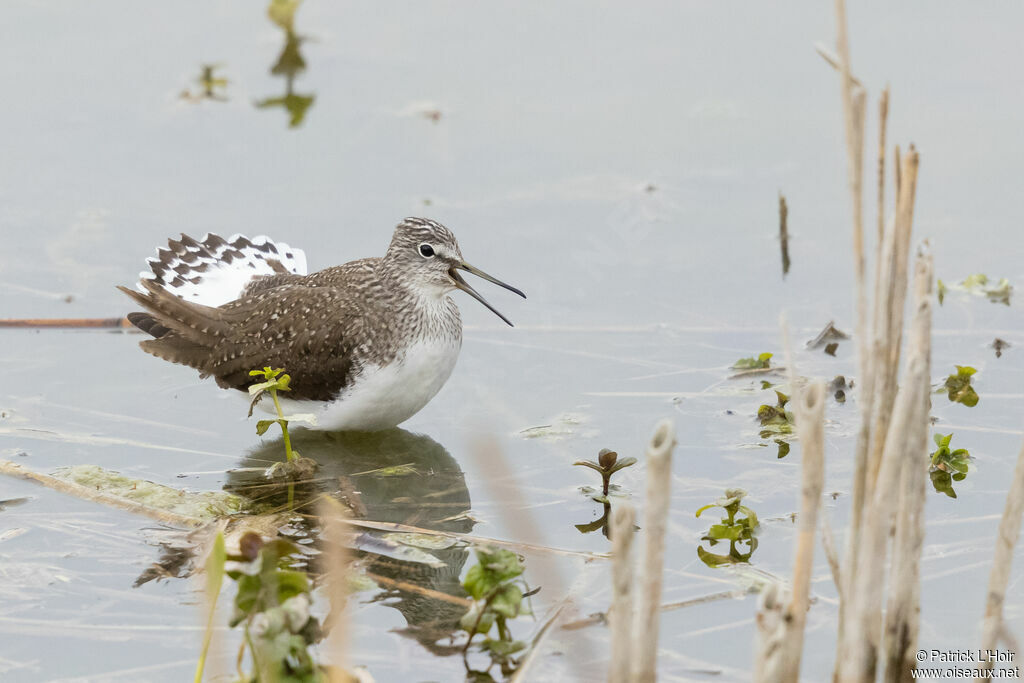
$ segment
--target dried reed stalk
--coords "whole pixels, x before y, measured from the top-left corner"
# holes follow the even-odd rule
[[[132,324],[125,318],[57,318],[53,319],[0,319],[0,328],[133,328]]]
[[[889,100],[889,90],[888,85],[882,92],[879,103],[879,131],[878,164],[877,207],[877,245],[879,249],[882,242],[884,229],[885,200],[886,135]],[[878,258],[880,251],[876,255],[876,264],[880,262]]]
[[[670,499],[671,469],[671,455],[676,442],[673,422],[667,418],[658,423],[647,451],[647,480],[644,521],[645,535],[643,561],[640,571],[641,579],[634,634],[632,680],[641,683],[652,683],[656,680],[657,658],[665,537]]]
[[[868,491],[873,488],[877,479],[880,459],[883,452],[896,393],[907,285],[907,271],[919,157],[912,145],[909,153],[902,158],[900,175],[902,180],[897,197],[896,213],[892,230],[888,233],[882,250],[883,256],[878,265],[878,297],[875,306],[874,355],[875,367],[872,440],[869,455],[867,479]]]
[[[863,162],[865,91],[852,76],[851,71],[844,0],[835,0],[836,9],[838,66],[841,74],[841,90],[847,157],[848,181],[852,204],[855,282],[856,290],[856,330],[860,384],[861,417],[855,448],[851,519],[843,570],[840,576],[847,583],[840,590],[845,595],[851,595],[850,584],[853,578],[853,564],[859,548],[864,504],[868,496],[866,477],[871,436],[871,418],[873,414],[874,383],[870,349],[865,274],[866,269],[863,242],[862,199],[862,170]],[[844,623],[845,602],[840,605],[840,641]]]
[[[885,581],[884,573],[888,539],[894,510],[894,502],[898,499],[903,457],[912,452],[917,443],[915,422],[921,419],[930,381],[928,359],[919,347],[912,350],[903,377],[902,388],[896,397],[894,411],[880,464],[877,483],[867,500],[860,540],[852,571],[847,580],[848,588],[837,661],[837,680],[865,682],[874,680],[881,639],[881,613]],[[930,307],[915,313],[914,328],[925,326],[919,318],[930,315]]]
[[[916,259],[914,283],[915,311],[908,346],[908,354],[925,360],[924,372],[919,379],[924,382],[916,391],[923,399],[917,404],[917,414],[912,416],[909,426],[908,448],[902,459],[892,564],[890,571],[885,631],[885,668],[883,680],[892,683],[904,683],[912,680],[911,670],[915,669],[920,607],[920,560],[925,534],[924,505],[926,498],[926,455],[928,451],[929,414],[931,406],[930,375],[933,264],[931,255],[924,246]]]
[[[816,529],[824,483],[824,430],[825,384],[819,381],[800,390],[794,403],[797,431],[801,445],[801,509],[798,518],[798,533],[794,561],[791,597],[786,595],[780,587],[764,595],[756,622],[758,629],[758,643],[755,656],[755,680],[767,683],[794,681],[799,679],[806,616],[809,606]]]
[[[989,582],[981,645],[981,650],[994,650],[1001,634],[1012,649],[1017,650],[1016,644],[1010,636],[1003,618],[1003,604],[1009,580],[1014,550],[1019,537],[1024,509],[1024,446],[1018,457],[998,531]],[[992,669],[992,661],[983,663],[981,667],[988,671]],[[990,680],[989,675],[976,680]]]
[[[634,561],[631,551],[634,537],[635,508],[629,503],[616,504],[613,510],[611,531],[613,551],[612,575],[613,597],[608,616],[610,623],[611,651],[611,662],[608,679],[610,683],[629,683],[631,671],[634,615],[633,595]]]

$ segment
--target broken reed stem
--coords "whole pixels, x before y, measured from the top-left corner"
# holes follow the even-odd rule
[[[76,319],[60,318],[52,319],[0,319],[0,328],[133,328],[132,324],[125,318],[80,318]]]
[[[1009,580],[1014,550],[1019,537],[1024,509],[1024,447],[1022,447],[1017,460],[998,531],[989,579],[981,645],[981,649],[995,650],[1001,632],[1005,635],[1003,639],[1011,649],[1016,650],[1016,645],[1009,633],[1003,618],[1003,604]],[[982,663],[982,668],[991,671],[992,661]],[[976,680],[989,680],[989,675]]]
[[[841,636],[836,664],[838,681],[874,681],[881,637],[881,613],[883,597],[887,545],[896,501],[899,495],[898,486],[907,483],[900,478],[904,457],[911,457],[918,440],[916,420],[927,420],[927,413],[922,411],[930,387],[929,360],[921,348],[914,348],[910,355],[896,400],[881,461],[876,485],[867,497],[860,541],[855,557],[849,558],[852,571],[847,577],[847,603],[842,613]],[[916,310],[913,326],[915,330],[930,329],[930,321],[926,326],[924,318],[930,318],[930,306]]]
[[[889,89],[887,85],[881,94],[879,104],[879,131],[878,164],[877,209],[877,245],[879,249],[882,242],[884,230],[885,200],[884,202],[885,192],[886,140],[887,119],[889,100]],[[879,262],[876,254],[876,264]]]
[[[930,376],[933,262],[926,242],[919,251],[915,266],[914,288],[916,309],[908,343],[908,356],[922,358],[926,366],[919,380],[924,383],[916,389],[920,399],[909,425],[908,448],[902,458],[892,562],[887,595],[885,637],[885,668],[883,680],[889,683],[906,683],[912,680],[912,671],[915,667],[920,607],[920,561],[925,535],[924,505],[926,498],[926,455],[928,451],[929,416],[931,407]]]
[[[847,583],[841,591],[846,595],[852,595],[849,584],[853,578],[853,563],[859,549],[864,503],[867,499],[866,475],[871,432],[872,403],[874,394],[872,365],[870,352],[863,240],[862,201],[862,178],[865,96],[864,88],[854,82],[851,71],[844,0],[836,0],[837,45],[847,157],[848,181],[852,205],[855,280],[856,284],[856,330],[859,372],[861,383],[861,419],[855,448],[853,486],[850,531],[847,538],[846,563],[841,575]],[[842,638],[845,604],[840,605],[840,640]]]
[[[321,544],[327,592],[330,608],[324,622],[324,628],[327,632],[324,649],[333,666],[328,670],[328,683],[348,683],[351,678],[349,674],[348,647],[350,639],[349,617],[347,612],[348,592],[347,576],[349,563],[348,548],[351,543],[351,535],[347,521],[349,516],[344,506],[331,497],[324,495],[319,499],[318,510],[322,525]]]
[[[796,428],[801,446],[801,510],[798,519],[798,534],[793,573],[793,596],[790,608],[791,619],[786,622],[792,637],[787,638],[789,657],[788,666],[783,669],[787,674],[786,680],[796,680],[799,676],[799,667],[803,641],[803,631],[809,602],[816,530],[824,483],[824,413],[826,392],[824,382],[815,382],[799,392],[795,406]]]
[[[780,191],[779,196],[779,215],[780,231],[779,235],[781,252],[783,277],[787,276],[791,263],[788,248],[788,208],[785,196]]]
[[[787,604],[780,586],[773,595],[766,596],[756,620],[758,631],[755,666],[755,680],[765,683],[781,683],[798,680],[802,655],[804,631],[809,604],[817,523],[824,484],[824,413],[826,392],[824,382],[817,381],[800,390],[794,403],[796,428],[801,446],[801,508],[798,518],[798,533],[794,558],[792,592]]]
[[[671,456],[676,442],[673,421],[664,418],[657,426],[647,450],[647,480],[644,521],[645,535],[643,561],[640,568],[641,580],[634,632],[632,680],[638,683],[653,683],[656,679],[658,643],[665,537],[670,499],[671,469]]]
[[[610,683],[628,683],[631,673],[634,613],[633,595],[634,561],[631,551],[634,537],[635,509],[630,503],[615,504],[612,514],[612,577],[613,595],[608,617],[610,622],[611,652],[611,662],[608,679]]]
[[[903,180],[897,201],[894,229],[888,233],[883,250],[884,257],[879,263],[880,299],[876,301],[874,341],[875,340],[875,382],[874,423],[868,468],[867,485],[869,490],[874,487],[877,477],[880,458],[883,451],[896,390],[907,289],[907,275],[918,162],[919,157],[912,145],[909,153],[903,157],[901,173]]]

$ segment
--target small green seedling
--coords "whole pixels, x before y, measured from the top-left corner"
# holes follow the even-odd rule
[[[593,496],[597,502],[607,502],[607,497],[609,493],[611,476],[618,471],[631,466],[637,462],[636,458],[630,457],[618,460],[618,453],[607,449],[600,449],[598,456],[598,461],[577,461],[572,464],[576,466],[583,466],[588,467],[600,473],[602,478],[602,496]]]
[[[746,370],[767,369],[771,367],[770,360],[773,356],[772,353],[765,352],[756,357],[744,358],[738,359],[732,366],[733,369]]]
[[[777,404],[773,406],[765,403],[758,408],[757,418],[762,428],[760,434],[761,438],[770,438],[775,436],[792,434],[795,422],[793,413],[784,408],[791,398],[777,390],[774,391],[777,397]]]
[[[697,552],[699,557],[709,567],[748,562],[758,544],[756,536],[759,531],[759,523],[755,512],[740,503],[747,492],[739,488],[726,490],[723,497],[711,504],[703,506],[696,511],[696,517],[700,517],[704,511],[717,507],[724,509],[727,517],[721,518],[721,524],[713,524],[701,541],[708,541],[712,547],[721,541],[728,541],[730,545],[728,555],[710,553],[698,545]],[[737,546],[741,544],[746,545],[746,552],[741,552]]]
[[[506,677],[514,672],[519,663],[512,656],[528,647],[525,642],[514,639],[509,628],[508,621],[521,615],[532,613],[524,601],[528,595],[525,582],[520,578],[524,570],[519,556],[508,550],[482,547],[476,549],[477,564],[468,570],[462,583],[463,587],[473,600],[473,604],[460,621],[460,627],[470,635],[463,650],[464,659],[476,634],[483,634],[485,638],[480,647],[492,657],[488,670],[497,663]],[[493,638],[489,635],[493,627],[497,627],[497,637]]]
[[[931,455],[929,473],[933,486],[937,492],[943,493],[952,498],[958,498],[952,486],[953,481],[961,481],[966,478],[969,468],[970,454],[967,449],[961,449],[951,450],[949,446],[953,434],[944,435],[936,433],[933,438],[938,448]]]
[[[979,397],[972,385],[972,376],[977,372],[974,367],[956,365],[957,372],[948,376],[941,390],[946,392],[950,401],[959,403],[972,408],[978,404]]]

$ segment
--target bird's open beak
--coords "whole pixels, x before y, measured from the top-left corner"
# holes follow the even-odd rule
[[[465,262],[461,262],[449,269],[449,275],[454,280],[456,287],[464,291],[477,300],[494,313],[510,326],[514,324],[490,304],[473,288],[465,281],[457,271],[464,270],[492,283],[496,284],[517,294],[526,299],[526,295],[520,290],[497,279]]]

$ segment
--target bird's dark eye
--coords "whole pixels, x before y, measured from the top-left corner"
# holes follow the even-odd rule
[[[424,243],[419,246],[419,252],[423,257],[428,258],[435,256],[435,252],[431,245]]]

